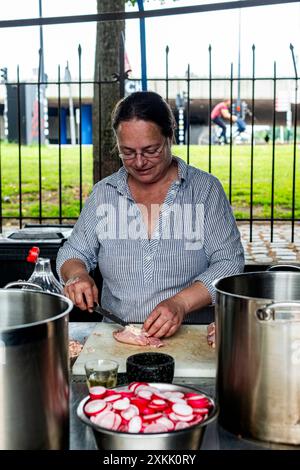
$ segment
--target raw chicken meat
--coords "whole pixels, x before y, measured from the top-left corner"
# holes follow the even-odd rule
[[[115,331],[113,333],[114,338],[118,341],[127,344],[135,345],[140,346],[144,346],[161,347],[165,345],[159,338],[148,336],[142,329],[137,327],[133,325],[127,325],[124,329]]]
[[[71,339],[70,341],[69,339],[69,355],[70,365],[71,367],[74,365],[75,361],[79,355],[83,348],[83,346],[79,341]]]
[[[215,348],[215,324],[214,322],[210,324],[209,324],[207,328],[207,341],[209,345],[213,348]]]

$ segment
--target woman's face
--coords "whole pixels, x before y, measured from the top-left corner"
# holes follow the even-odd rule
[[[139,182],[145,184],[154,183],[162,179],[168,170],[172,161],[170,146],[170,139],[163,136],[159,127],[154,122],[133,119],[133,120],[121,122],[117,129],[116,135],[120,154],[123,155],[123,163],[128,173]]]

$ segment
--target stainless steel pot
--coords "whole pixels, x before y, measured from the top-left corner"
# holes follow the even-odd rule
[[[300,443],[300,272],[254,272],[225,278],[214,282],[217,291],[216,306],[216,334],[218,363],[217,368],[217,391],[220,410],[220,423],[226,428],[236,434],[260,440],[296,445]]]
[[[69,378],[68,355],[68,314],[72,308],[72,301],[60,295],[27,290],[10,290],[0,289],[0,449],[10,450],[45,449],[62,449],[68,447],[69,424]]]
[[[199,450],[206,427],[216,419],[218,414],[218,407],[213,399],[202,391],[200,392],[212,400],[213,406],[208,417],[203,422],[182,430],[160,433],[142,434],[113,431],[108,429],[102,428],[94,424],[84,413],[84,405],[91,398],[86,397],[81,401],[77,409],[77,415],[84,423],[92,428],[94,434],[98,449],[111,450]],[[173,384],[159,383],[151,383],[149,384],[163,391],[199,392],[199,390],[191,387]],[[127,389],[127,387],[117,387],[115,390]]]

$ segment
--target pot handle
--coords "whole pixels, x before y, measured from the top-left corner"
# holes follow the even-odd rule
[[[274,265],[270,266],[265,270],[268,271],[300,271],[300,266],[294,265],[283,264],[279,265]]]
[[[280,320],[289,321],[287,320],[294,321],[300,321],[300,302],[279,302],[273,303],[257,309],[256,314],[258,320],[263,321],[267,321],[274,320],[272,321]],[[295,308],[296,312],[292,312]]]
[[[31,287],[34,289],[40,290],[43,291],[42,287],[37,284],[31,282],[23,281],[14,281],[16,282],[11,282],[5,285],[4,288],[4,289],[8,289],[12,287],[19,287],[26,286]]]

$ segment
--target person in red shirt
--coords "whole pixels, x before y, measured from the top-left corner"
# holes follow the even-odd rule
[[[221,127],[222,131],[219,137],[219,141],[223,139],[225,144],[227,144],[226,131],[226,125],[224,121],[224,119],[229,121],[236,122],[238,118],[230,113],[229,109],[230,107],[230,100],[226,100],[217,104],[213,109],[211,113],[211,120],[220,127]]]

